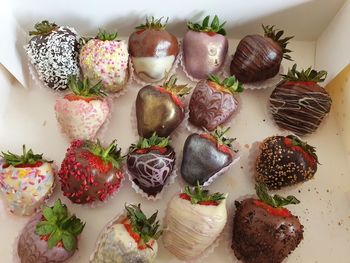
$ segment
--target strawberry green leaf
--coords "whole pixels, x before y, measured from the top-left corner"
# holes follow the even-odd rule
[[[316,82],[314,83],[322,82],[326,79],[327,75],[327,72],[323,70],[319,71],[314,70],[311,66],[309,68],[305,70],[303,69],[300,71],[297,70],[297,64],[294,64],[291,69],[288,69],[288,73],[282,75],[285,80],[295,81]]]
[[[54,212],[52,208],[51,208],[48,207],[43,210],[43,214],[46,220],[50,222],[55,223],[57,221],[58,217],[58,215],[54,213]]]
[[[210,16],[206,16],[203,21],[202,26],[204,28],[208,27],[209,23]]]
[[[99,140],[97,140],[97,142],[90,141],[86,141],[85,148],[89,151],[96,156],[100,157],[106,164],[111,163],[113,167],[119,169],[124,158],[121,154],[121,148],[118,148],[117,140],[113,140],[110,145],[106,147],[106,148],[102,146]]]
[[[109,33],[107,31],[99,29],[99,33],[97,34],[96,39],[98,39],[104,41],[113,41],[117,38],[118,34],[117,32]]]
[[[58,244],[59,240],[60,242],[62,238],[62,232],[58,229],[57,229],[53,232],[52,232],[48,240],[48,248],[50,249],[54,247]]]
[[[209,190],[205,190],[204,191],[203,186],[199,185],[199,182],[197,182],[197,186],[193,187],[195,188],[191,190],[192,189],[188,186],[185,187],[184,192],[186,194],[190,197],[190,200],[192,204],[197,204],[200,202],[206,201],[210,201],[218,203],[222,200],[227,198],[226,197],[224,194],[220,193],[209,194]]]
[[[223,27],[224,26],[226,22],[220,24],[219,19],[217,15],[216,14],[210,25],[210,17],[211,16],[206,16],[203,21],[202,24],[190,22],[190,20],[187,24],[188,29],[198,32],[204,32],[208,33],[210,32],[217,33],[222,35],[226,35],[226,33]]]
[[[43,35],[47,35],[51,33],[53,31],[59,27],[54,23],[50,23],[49,21],[45,20],[43,20],[42,22],[34,24],[36,25],[34,26],[36,31],[30,31],[29,34],[31,36]]]
[[[152,29],[160,31],[165,29],[167,25],[168,21],[169,18],[168,17],[164,23],[162,23],[163,16],[162,18],[156,19],[152,16],[150,17],[146,17],[146,23],[144,24],[142,24],[136,27],[135,29],[139,30]]]
[[[65,231],[62,234],[62,241],[65,248],[69,251],[74,251],[77,247],[77,240],[75,236],[69,232]]]
[[[107,95],[103,89],[102,85],[102,81],[99,81],[97,84],[93,85],[90,82],[89,78],[85,77],[82,81],[79,77],[79,76],[72,75],[68,77],[68,84],[69,88],[73,93],[73,94],[81,97],[90,98],[101,98],[107,96]]]
[[[265,183],[257,183],[255,186],[256,191],[257,195],[261,201],[275,208],[279,208],[286,205],[293,204],[299,204],[300,202],[296,197],[292,196],[288,196],[285,198],[279,195],[276,195],[272,196],[268,194],[268,189]]]
[[[147,149],[153,147],[158,147],[163,148],[168,146],[169,144],[169,137],[161,137],[156,134],[156,132],[154,132],[151,137],[147,138],[143,138],[143,137],[140,138],[137,144],[132,144],[129,149],[129,153],[130,153],[138,149]]]
[[[36,234],[42,236],[50,234],[55,231],[57,230],[57,226],[49,222],[45,221],[42,221],[37,224],[35,232]]]
[[[218,76],[211,74],[208,76],[208,80],[213,82],[217,84],[224,89],[228,91],[232,94],[239,93],[243,91],[243,87],[241,83],[238,81],[234,75],[224,79],[225,80],[220,80],[220,78]]]

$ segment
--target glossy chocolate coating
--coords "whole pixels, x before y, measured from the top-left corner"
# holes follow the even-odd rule
[[[131,56],[136,57],[163,57],[173,55],[176,57],[179,51],[178,42],[175,36],[171,34],[164,30],[146,29],[144,30],[140,30],[132,33],[129,39],[129,51]]]
[[[188,184],[193,185],[197,185],[197,181],[202,185],[211,177],[230,164],[233,160],[232,156],[226,153],[219,151],[214,143],[208,139],[202,137],[198,134],[192,134],[186,139],[183,151],[183,158],[181,166],[181,173],[182,177]]]
[[[17,246],[17,250],[19,258],[21,263],[48,263],[63,262],[69,258],[74,254],[74,251],[68,251],[61,247],[54,247],[50,250],[48,247],[47,241],[41,240],[39,236],[35,234],[36,226],[41,220],[43,214],[39,213],[29,220],[29,221],[24,228],[19,238]]]
[[[263,141],[260,146],[260,154],[257,158],[256,163],[256,174],[255,178],[257,182],[262,182],[266,184],[269,189],[279,189],[283,187],[289,186],[312,179],[317,170],[317,162],[310,163],[308,160],[306,160],[301,152],[292,150],[284,144],[285,136],[272,136]]]
[[[212,82],[208,81],[200,81],[197,85],[195,89],[192,94],[189,105],[189,121],[194,125],[201,128],[203,127],[209,131],[213,130],[218,126],[223,124],[227,122],[227,121],[237,109],[238,103],[237,99],[230,93],[217,90],[214,88]]]
[[[163,188],[166,183],[168,178],[172,172],[175,164],[175,153],[172,147],[167,146],[167,150],[164,154],[160,154],[158,150],[153,150],[147,153],[139,154],[134,152],[129,154],[127,158],[127,163],[128,169],[132,176],[134,181],[143,191],[149,195],[154,196],[158,194]]]
[[[197,79],[206,79],[209,74],[216,74],[221,69],[224,64],[226,57],[228,49],[228,41],[226,37],[220,34],[210,35],[206,33],[189,30],[185,35],[183,42],[183,57],[185,68],[188,74]]]
[[[273,117],[277,125],[282,128],[291,131],[300,136],[306,135],[315,132],[324,118],[329,112],[331,107],[332,101],[330,96],[325,89],[314,83],[307,82],[308,84],[297,82],[283,82],[277,86],[270,96],[270,109]]]
[[[136,114],[137,118],[138,134],[142,137],[149,137],[155,132],[161,137],[167,137],[177,128],[184,118],[185,114],[183,108],[176,104],[173,100],[171,95],[165,92],[161,92],[154,86],[149,85],[142,88],[138,93],[136,100]]]
[[[278,74],[283,56],[282,48],[275,42],[272,39],[258,35],[248,35],[241,40],[238,45],[230,66],[231,75],[235,75],[238,80],[243,83],[248,83],[266,80]]]
[[[245,263],[281,263],[299,244],[303,238],[303,227],[297,217],[292,215],[288,217],[276,216],[271,215],[266,209],[256,206],[253,198],[249,198],[240,203],[236,201],[236,205],[237,209],[234,218],[233,233],[232,248],[237,258],[238,259]]]

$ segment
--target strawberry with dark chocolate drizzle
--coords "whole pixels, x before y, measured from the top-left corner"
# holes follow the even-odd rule
[[[312,178],[317,170],[318,159],[317,157],[315,148],[302,141],[298,137],[291,135],[286,137],[282,136],[273,136],[266,139],[260,144],[260,153],[256,161],[256,172],[255,179],[256,181],[265,183],[269,189],[277,189],[303,182]]]
[[[281,38],[284,32],[275,29],[274,26],[262,26],[265,33],[264,36],[258,35],[249,35],[243,38],[239,43],[231,63],[230,70],[231,74],[235,75],[240,82],[247,83],[262,81],[274,77],[279,72],[282,59],[292,60],[288,53],[291,52],[287,47],[289,40],[294,37],[289,37]]]
[[[236,97],[237,94],[243,91],[242,85],[238,82],[234,76],[229,77],[221,81],[216,75],[210,75],[207,80],[200,81],[197,85],[192,94],[189,105],[189,122],[195,126],[200,128],[204,128],[207,130],[212,131],[217,127],[226,123],[238,108],[238,101]]]
[[[174,63],[179,52],[178,42],[175,36],[166,31],[167,19],[165,23],[162,23],[162,18],[156,20],[154,17],[146,18],[146,23],[136,27],[136,31],[129,36],[129,50],[135,72],[140,78],[148,82],[156,82],[166,78],[166,73],[170,71]]]
[[[223,131],[220,127],[211,133],[196,134],[196,133],[190,135],[186,140],[183,151],[183,158],[181,166],[181,175],[186,182],[191,185],[195,185],[198,183],[201,185],[205,184],[211,177],[217,174],[226,167],[230,165],[237,156],[237,152],[233,150],[232,143],[235,139],[224,137],[225,133],[230,129],[228,128]]]
[[[271,196],[268,194],[266,185],[262,184],[257,184],[255,188],[259,199],[251,198],[246,199],[240,202],[236,201],[235,203],[237,210],[234,217],[232,248],[237,258],[245,263],[280,263],[297,247],[303,238],[303,228],[297,216],[295,216],[287,209],[282,206],[290,204],[297,204],[301,202],[293,196],[284,197],[277,195]]]
[[[162,137],[167,137],[178,127],[185,117],[185,112],[184,105],[179,98],[189,93],[190,89],[187,85],[176,85],[177,78],[173,75],[161,86],[154,86],[148,85],[142,88],[138,93],[136,100],[136,112],[138,133],[142,137],[148,138],[155,132]]]
[[[292,68],[288,70],[287,74],[283,76],[284,80],[280,83],[279,83],[270,96],[270,108],[273,118],[278,126],[284,129],[291,131],[300,136],[306,135],[315,132],[324,118],[330,112],[332,101],[330,96],[326,90],[317,83],[323,82],[327,75],[327,71],[317,71],[311,68],[311,67],[306,70],[298,71],[295,63]]]
[[[132,177],[133,182],[141,188],[146,193],[150,196],[154,196],[161,192],[169,177],[173,171],[175,163],[175,153],[173,148],[169,144],[169,138],[160,137],[155,133],[148,139],[146,138],[140,138],[137,144],[131,145],[127,159],[127,164],[128,170]]]
[[[124,176],[121,167],[123,158],[121,156],[121,150],[114,141],[105,149],[99,142],[77,140],[72,142],[61,165],[61,168],[58,174],[60,178],[62,193],[74,203],[83,204],[91,203],[97,201],[104,201],[118,189]]]

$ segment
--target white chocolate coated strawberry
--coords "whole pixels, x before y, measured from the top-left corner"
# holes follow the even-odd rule
[[[106,120],[110,111],[108,103],[106,100],[93,100],[88,102],[84,100],[75,100],[71,101],[64,98],[60,98],[56,100],[55,109],[56,117],[64,133],[73,140],[75,139],[90,140],[95,138],[99,130],[102,126]]]
[[[158,246],[156,241],[153,243],[152,248],[138,249],[138,245],[134,239],[130,235],[123,224],[113,224],[108,230],[108,231],[101,236],[99,241],[99,245],[93,257],[90,261],[90,263],[127,263],[136,262],[149,263],[154,262],[158,250]]]
[[[79,56],[80,66],[84,77],[88,77],[92,82],[92,83],[102,81],[102,84],[107,92],[118,92],[124,88],[129,78],[128,65],[128,61],[129,57],[127,44],[123,41],[109,40],[104,41],[97,39],[91,39],[81,48],[80,57]]]
[[[0,165],[0,188],[3,194],[11,212],[17,215],[28,216],[34,214],[51,194],[54,186],[55,176],[55,172],[52,164],[48,163],[44,163],[38,167],[31,167],[17,168],[12,165],[6,168],[3,168],[3,164]]]
[[[167,210],[165,231],[163,235],[163,242],[165,247],[180,260],[193,260],[199,258],[219,236],[223,230],[227,220],[226,199],[223,199],[218,206],[208,205],[193,204],[188,200],[183,199],[176,195],[170,202]]]

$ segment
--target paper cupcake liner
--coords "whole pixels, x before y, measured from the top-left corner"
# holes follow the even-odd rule
[[[266,108],[266,110],[269,120],[271,120],[271,125],[281,132],[281,133],[285,134],[289,133],[294,135],[294,132],[290,130],[286,129],[283,128],[278,125],[277,124],[273,116],[270,102],[270,98],[269,96]],[[304,135],[296,136],[300,138],[306,138],[316,133],[324,128],[330,117],[330,111],[329,113],[325,115],[323,119],[319,125],[316,130],[311,133]]]
[[[185,121],[188,117],[188,111],[186,107],[185,108],[185,115],[184,119],[179,125],[169,136],[172,140],[173,140],[179,137],[186,129],[185,125]],[[138,133],[137,123],[136,110],[136,103],[134,102],[132,106],[131,113],[131,124],[133,132],[134,133],[132,134],[138,138],[141,136]]]
[[[122,212],[118,214],[108,222],[107,223],[103,228],[99,235],[95,243],[95,246],[92,254],[90,255],[89,262],[91,262],[98,251],[99,247],[100,247],[103,236],[108,234],[109,231],[111,227],[115,224],[120,223],[126,219],[127,217],[126,213],[124,212]]]
[[[169,176],[161,191],[157,195],[153,196],[149,195],[145,192],[133,181],[133,177],[130,171],[126,167],[126,173],[131,183],[132,188],[134,189],[136,193],[140,194],[140,195],[148,200],[154,201],[158,200],[162,198],[164,193],[169,186],[174,183],[176,178],[178,175],[178,170],[176,164],[175,164],[172,172]]]
[[[235,111],[223,124],[216,126],[219,127],[231,127],[235,125],[237,114],[238,116],[242,109],[242,100],[240,96],[241,95],[236,95],[234,96],[238,103],[237,102],[237,107]],[[189,120],[189,108],[187,111],[186,117],[184,120],[184,125],[187,131],[191,132],[192,133],[201,133],[205,132],[205,130],[192,124]]]
[[[263,81],[259,81],[250,83],[244,83],[243,86],[244,89],[257,90],[264,89],[272,87],[274,87],[280,82],[282,78],[281,74],[285,73],[284,72],[284,69],[282,65],[281,65],[278,73],[273,77]]]
[[[38,204],[39,205],[35,208],[34,209],[33,213],[26,215],[23,214],[23,210],[27,209],[25,208],[23,208],[21,214],[18,214],[12,211],[12,210],[10,207],[10,205],[4,196],[3,197],[4,193],[1,193],[0,195],[2,195],[2,198],[1,198],[5,208],[8,213],[14,216],[23,217],[30,217],[37,213],[39,211],[40,211],[43,206],[45,206],[52,195],[56,187],[58,179],[57,177],[58,169],[56,163],[53,163],[53,167],[54,175],[53,173],[54,179],[54,181],[52,186],[49,190],[46,196],[45,196],[40,199],[42,200],[37,202]],[[2,163],[2,160],[0,160],[0,163]]]
[[[296,135],[291,132],[285,131],[272,135],[271,135],[265,138],[260,141],[256,141],[252,143],[248,154],[248,160],[247,164],[248,172],[250,176],[250,179],[253,185],[257,182],[256,181],[255,179],[257,174],[256,169],[256,161],[261,152],[260,147],[260,146],[265,139],[269,137],[276,136],[284,136],[293,135],[300,139],[300,137]],[[277,191],[282,191],[297,190],[303,182],[302,182],[289,186],[285,186],[280,189],[273,190],[269,190],[272,192]]]
[[[224,236],[225,230],[227,226],[227,221],[225,226],[221,233],[220,234],[213,243],[202,252],[202,253],[197,256],[197,258],[190,260],[183,260],[179,259],[168,250],[169,252],[170,253],[180,261],[182,262],[191,263],[199,263],[204,262],[204,259],[214,252],[215,248],[217,248],[220,243],[224,240]],[[168,204],[165,210],[165,214],[164,214],[162,222],[163,222],[164,230],[166,229],[165,224],[166,222],[166,218],[168,214],[169,205]],[[163,244],[164,249],[166,249]]]
[[[217,179],[221,176],[223,175],[235,165],[240,159],[241,158],[240,153],[242,150],[241,146],[240,145],[237,141],[234,141],[233,144],[233,149],[238,151],[230,164],[219,171],[209,178],[203,185],[205,187],[209,186],[210,185]],[[179,173],[181,178],[180,183],[180,185],[182,189],[189,184],[182,178],[181,172],[181,168],[183,156],[183,151],[182,151],[179,159],[177,165],[178,168],[179,166],[180,171]]]
[[[197,82],[201,80],[201,79],[194,78],[192,75],[187,72],[186,67],[184,62],[183,49],[183,41],[179,41],[180,49],[179,55],[180,54],[179,62],[183,71],[188,79],[189,79],[194,82]],[[225,72],[226,64],[229,63],[230,59],[229,52],[227,52],[227,54],[225,58],[225,60],[221,68],[215,75],[221,76],[225,76]]]
[[[139,77],[136,73],[132,62],[132,58],[130,56],[130,60],[129,67],[131,68],[132,76],[131,74],[131,79],[141,86],[152,85],[161,85],[165,81],[166,77],[158,81],[152,82],[148,82]],[[170,70],[167,74],[167,76],[171,76],[175,74],[179,64],[180,59],[181,47],[180,42],[178,39],[179,47],[179,52],[175,59],[173,64]]]

